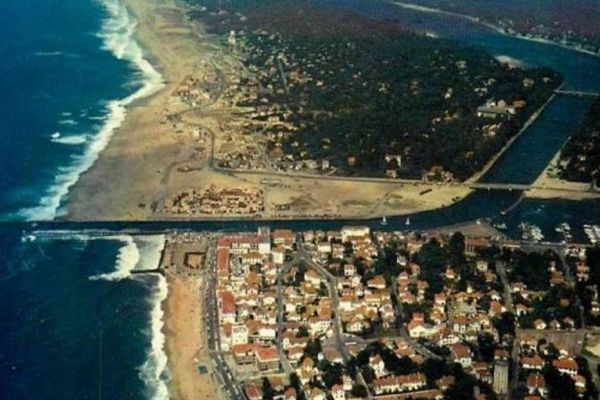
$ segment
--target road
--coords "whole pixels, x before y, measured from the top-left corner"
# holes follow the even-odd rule
[[[245,400],[245,396],[224,359],[220,349],[220,339],[218,309],[216,289],[217,285],[216,262],[216,241],[212,240],[208,248],[206,263],[207,269],[205,283],[201,296],[203,295],[205,315],[207,327],[206,328],[209,353],[214,364],[215,374],[223,385],[227,398],[237,400]]]
[[[278,271],[277,276],[277,336],[276,343],[278,352],[283,370],[288,375],[294,372],[287,356],[284,351],[282,343],[284,309],[283,288],[283,284],[282,280],[284,275],[288,272],[289,268],[293,265],[293,261],[284,264]]]
[[[314,261],[304,247],[301,237],[299,234],[296,238],[297,252],[299,259],[306,262],[308,266],[312,268],[320,274],[328,283],[329,291],[332,301],[332,310],[333,314],[332,321],[334,329],[334,334],[337,347],[343,359],[345,364],[351,359],[343,337],[343,329],[341,319],[339,316],[339,299],[337,287],[337,279],[330,272]],[[367,391],[367,398],[371,400],[372,398],[371,392],[361,372],[357,371],[356,379],[360,385],[364,386]]]

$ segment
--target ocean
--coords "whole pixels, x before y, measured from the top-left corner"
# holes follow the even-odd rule
[[[126,106],[136,99],[158,90],[162,84],[162,78],[143,57],[141,49],[133,39],[136,24],[120,0],[47,0],[42,2],[30,0],[3,0],[0,5],[0,36],[11,40],[2,40],[0,44],[0,137],[0,220],[46,220],[62,215],[69,189],[83,172],[92,165],[126,114]]]
[[[134,39],[135,23],[120,0],[1,0],[0,5],[0,221],[0,343],[0,399],[166,399],[168,374],[163,344],[161,303],[168,291],[164,278],[156,275],[131,275],[133,269],[156,267],[163,243],[162,236],[125,235],[121,229],[169,229],[254,230],[259,221],[147,224],[128,226],[121,224],[86,224],[93,229],[114,229],[114,234],[100,236],[98,231],[79,230],[82,226],[73,223],[66,232],[31,235],[22,231],[34,229],[27,221],[50,220],[63,215],[70,187],[92,165],[126,115],[128,104],[161,88],[162,78],[147,61]],[[497,57],[508,57],[528,65],[548,65],[562,72],[571,88],[600,89],[600,59],[543,44],[506,37],[467,22],[436,15],[397,10],[393,5],[353,0],[319,0],[328,4],[337,3],[382,18],[403,18],[430,35],[450,38],[469,45],[482,45]],[[554,113],[548,113],[506,156],[492,173],[500,180],[531,182],[586,112],[581,100],[564,98]],[[538,224],[552,235],[553,226],[565,220],[572,224],[599,223],[600,202],[526,200],[498,222],[506,222],[512,233],[523,219]],[[481,191],[450,207],[411,216],[410,230],[497,216],[518,199],[519,193]],[[329,229],[363,221],[282,221],[272,226]],[[404,217],[389,217],[387,229],[407,229]],[[379,227],[379,221],[369,221],[370,226]],[[584,237],[579,225],[576,235]]]
[[[166,363],[163,345],[161,300],[167,295],[164,277],[151,275],[130,275],[130,269],[157,265],[163,241],[161,237],[132,237],[123,235],[99,239],[84,233],[69,236],[41,238],[35,241],[23,240],[20,230],[2,224],[0,233],[0,399],[124,399],[169,398],[164,380]],[[133,39],[136,23],[119,0],[3,0],[0,4],[0,201],[0,221],[47,220],[62,215],[69,189],[83,172],[91,166],[125,116],[127,104],[162,87],[162,78],[143,57],[141,49]]]
[[[166,279],[159,275],[130,275],[133,269],[156,268],[164,241],[162,236],[136,237],[122,235],[99,238],[82,232],[69,235],[38,237],[35,241],[23,240],[21,232],[4,228],[0,232],[0,245],[5,251],[0,262],[0,373],[1,378],[0,399],[167,399],[168,395],[165,379],[166,356],[163,350],[164,336],[161,331],[163,313],[160,305],[167,292]]]

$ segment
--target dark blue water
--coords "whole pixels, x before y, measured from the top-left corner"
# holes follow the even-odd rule
[[[136,71],[132,64],[115,57],[116,41],[124,39],[123,22],[113,19],[101,1],[89,0],[2,0],[0,4],[0,174],[0,219],[28,219],[51,218],[57,214],[68,187],[73,184],[82,168],[90,159],[97,143],[97,134],[109,117],[107,107],[111,101],[122,98],[136,90],[139,85]]]
[[[123,399],[166,398],[165,387],[159,376],[165,361],[161,346],[159,298],[164,295],[164,281],[153,276],[132,279],[130,268],[156,266],[161,239],[132,237],[123,232],[171,229],[220,230],[227,231],[254,230],[261,222],[127,223],[40,223],[37,227],[12,221],[0,226],[0,377],[0,399],[97,399]],[[130,21],[117,0],[4,0],[0,2],[0,176],[0,220],[14,220],[53,218],[68,199],[68,189],[100,150],[125,103],[114,103],[138,90],[149,73],[140,74],[140,56],[131,42]],[[462,19],[404,10],[393,5],[357,0],[322,0],[327,4],[336,3],[381,18],[395,18],[419,30],[468,45],[483,47],[495,55],[511,57],[531,66],[549,66],[564,75],[568,88],[600,90],[600,59],[552,46],[513,39]],[[550,240],[555,225],[566,220],[574,227],[575,239],[582,239],[581,223],[599,223],[600,202],[524,201],[505,217],[499,214],[515,202],[521,193],[480,191],[450,208],[412,215],[408,226],[405,217],[388,218],[386,229],[422,229],[484,218],[506,223],[511,233],[522,220],[538,224]],[[587,101],[563,97],[552,104],[535,125],[518,140],[485,179],[504,182],[532,182],[585,114]],[[379,221],[273,221],[272,226],[299,229],[335,229],[347,224],[365,223],[380,229]],[[67,229],[73,232],[58,235],[40,234],[34,242],[22,242],[22,229]],[[93,240],[88,229],[119,230],[119,236]]]
[[[154,359],[150,351],[153,334],[151,328],[151,315],[155,304],[154,297],[159,287],[158,276],[126,277],[127,262],[136,262],[136,253],[127,250],[128,237],[124,236],[110,239],[94,240],[82,235],[57,240],[43,239],[25,243],[21,242],[21,232],[4,228],[0,232],[0,247],[5,250],[0,261],[0,367],[0,399],[97,399],[102,392],[102,399],[142,399],[154,394],[158,387],[157,382],[151,379]],[[141,262],[155,262],[157,252],[147,248],[143,252]],[[116,259],[121,249],[121,260]]]
[[[475,46],[483,49],[495,56],[504,56],[530,67],[548,67],[558,72],[564,77],[565,89],[578,89],[590,91],[600,91],[600,58],[553,45],[508,37],[489,28],[463,18],[417,11],[400,7],[391,3],[356,0],[319,0],[321,4],[341,6],[372,17],[396,21],[416,31],[455,41],[462,45]],[[536,124],[532,125],[511,147],[504,157],[495,165],[484,178],[484,182],[513,183],[532,183],[536,179],[569,136],[584,118],[591,100],[577,98],[559,97],[547,109]]]

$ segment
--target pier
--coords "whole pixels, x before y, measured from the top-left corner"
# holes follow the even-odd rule
[[[132,269],[131,274],[159,274],[164,276],[165,274],[163,269],[159,267],[151,269],[145,269],[133,270]]]
[[[591,97],[593,98],[600,97],[600,92],[583,91],[573,90],[558,89],[553,92],[558,95],[562,95],[580,97]]]

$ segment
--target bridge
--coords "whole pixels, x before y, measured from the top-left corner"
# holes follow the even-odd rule
[[[580,97],[600,97],[600,92],[583,91],[571,90],[557,89],[553,92],[558,95],[564,95]]]
[[[473,183],[468,186],[473,189],[496,190],[509,190],[507,191],[517,190],[522,191],[527,190],[531,190],[533,186],[532,184],[527,184],[505,183],[487,183],[480,182],[476,183]]]

